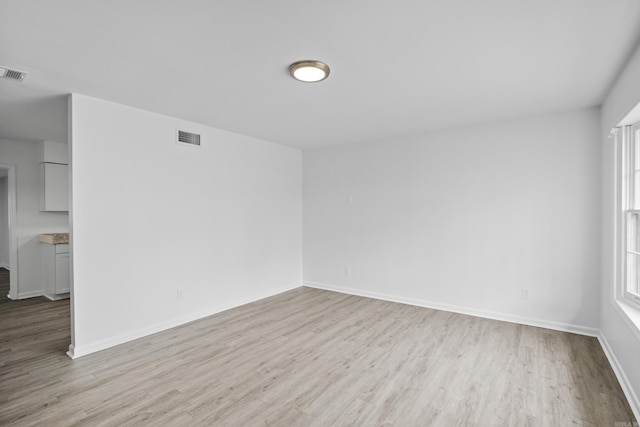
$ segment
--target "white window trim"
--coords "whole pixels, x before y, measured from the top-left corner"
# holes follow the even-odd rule
[[[621,216],[622,237],[621,241],[624,246],[621,254],[622,268],[621,275],[622,279],[619,292],[621,297],[629,304],[637,307],[640,311],[640,297],[628,291],[627,280],[628,270],[627,266],[628,242],[629,237],[627,228],[629,214],[640,213],[640,209],[636,209],[640,201],[636,201],[635,175],[639,165],[636,165],[636,159],[635,146],[636,138],[640,138],[640,123],[622,127],[622,178],[622,195],[621,200],[622,204],[620,212]]]
[[[623,156],[625,169],[623,172],[624,181],[626,186],[625,190],[626,200],[622,200],[624,204],[623,209],[622,225],[624,229],[624,236],[625,252],[623,261],[625,268],[623,271],[623,282],[621,295],[630,305],[635,306],[640,310],[640,296],[632,293],[628,291],[628,277],[627,254],[630,253],[628,243],[629,235],[627,227],[629,214],[636,214],[640,213],[638,207],[640,201],[634,199],[637,197],[635,175],[640,165],[636,165],[637,158],[636,147],[636,143],[640,143],[640,122],[635,124],[623,127],[622,138],[624,151]]]
[[[630,190],[628,177],[629,168],[627,144],[630,144],[630,127],[623,126],[612,129],[611,136],[614,140],[614,194],[614,250],[613,259],[615,264],[614,273],[614,289],[611,295],[613,304],[621,316],[636,335],[640,339],[640,304],[626,298],[626,257],[627,245],[626,216],[628,211]]]

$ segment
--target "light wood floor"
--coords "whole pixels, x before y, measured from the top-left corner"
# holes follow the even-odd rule
[[[67,425],[286,426],[374,426],[385,425],[408,426],[526,426],[606,426],[633,421],[632,413],[597,341],[593,338],[307,288],[301,288],[82,358],[70,361],[64,354],[68,344],[69,300],[24,305],[9,303],[0,307],[0,425],[63,426]]]

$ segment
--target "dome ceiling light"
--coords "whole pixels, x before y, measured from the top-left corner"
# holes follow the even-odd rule
[[[330,70],[328,65],[320,61],[314,60],[304,60],[295,62],[289,66],[289,74],[295,79],[302,82],[318,82],[324,80],[329,76]]]

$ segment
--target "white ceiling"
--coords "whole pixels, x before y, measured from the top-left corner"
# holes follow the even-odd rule
[[[173,1],[23,0],[0,3],[0,64],[30,72],[24,83],[0,80],[0,137],[63,140],[66,136],[66,104],[63,93],[77,92],[300,148],[310,148],[417,133],[438,128],[458,126],[599,105],[640,36],[640,0],[390,0],[310,1],[305,0]],[[286,74],[289,63],[302,59],[321,59],[331,66],[331,77],[322,83],[307,84],[294,81]]]

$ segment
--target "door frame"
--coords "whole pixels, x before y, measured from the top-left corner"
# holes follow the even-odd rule
[[[9,247],[10,292],[7,296],[9,299],[16,300],[19,298],[18,263],[18,244],[17,221],[17,199],[16,166],[11,164],[4,164],[0,163],[0,169],[6,169],[8,173],[7,178],[8,208]]]

